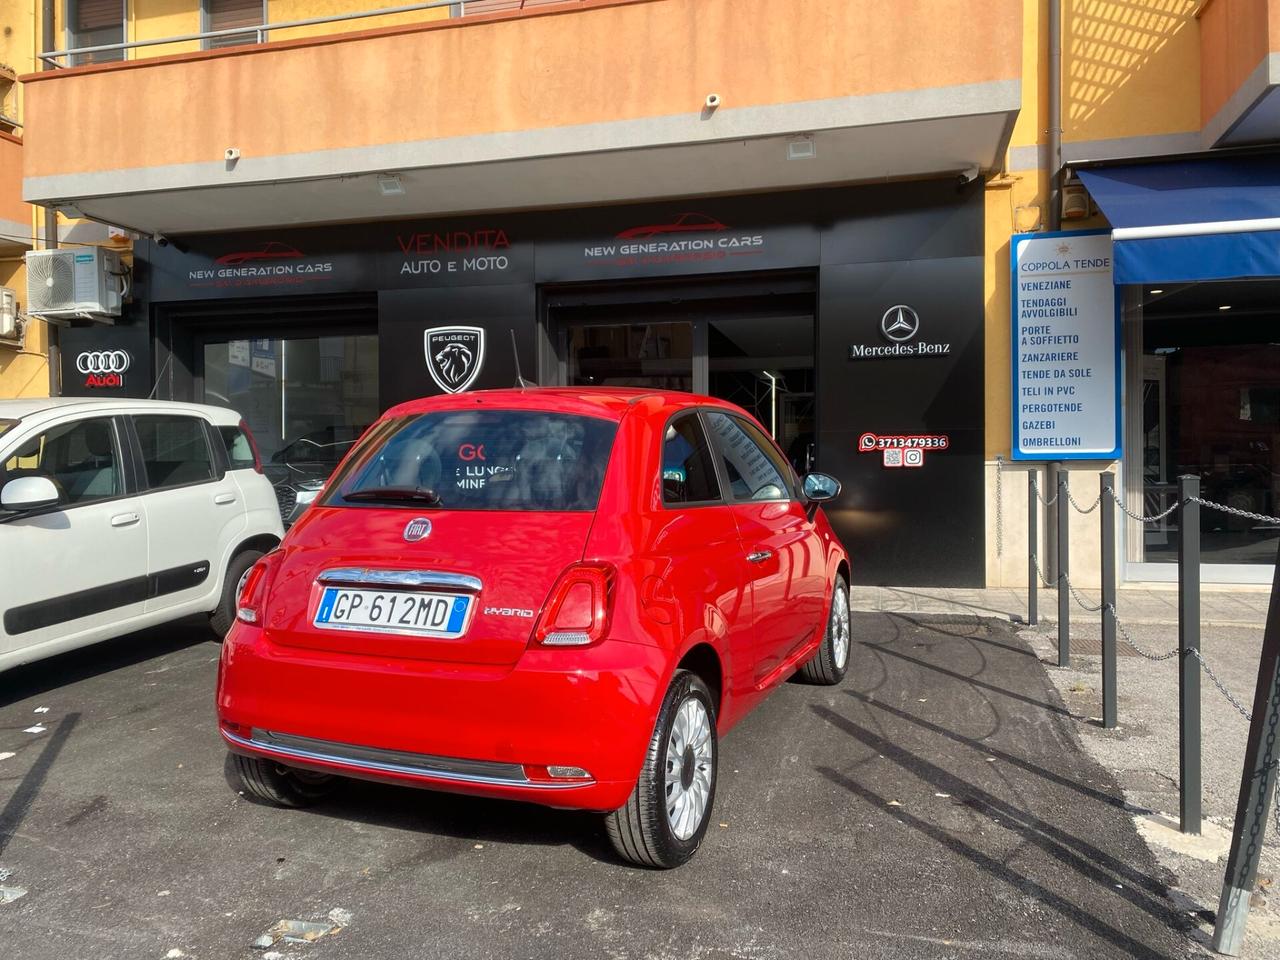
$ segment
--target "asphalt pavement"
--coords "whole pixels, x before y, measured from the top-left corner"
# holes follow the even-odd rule
[[[710,832],[696,860],[675,872],[649,872],[620,864],[594,816],[361,783],[308,812],[254,805],[230,786],[211,707],[218,646],[188,624],[153,630],[0,675],[0,953],[15,960],[178,958],[360,958],[860,958],[1163,958],[1196,955],[1165,892],[1169,879],[1137,835],[1115,780],[1081,749],[1075,725],[1039,659],[1008,623],[856,613],[851,675],[836,689],[787,683],[723,741],[721,778]],[[252,946],[282,921],[309,921],[315,941]]]

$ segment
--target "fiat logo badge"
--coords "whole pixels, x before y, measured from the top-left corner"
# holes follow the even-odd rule
[[[403,533],[404,540],[408,542],[416,542],[424,539],[430,534],[432,526],[430,519],[422,517],[411,520],[405,527]]]

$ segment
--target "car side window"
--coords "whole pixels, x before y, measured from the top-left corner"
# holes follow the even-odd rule
[[[60,495],[60,506],[75,506],[120,496],[124,491],[120,452],[113,424],[109,418],[92,418],[58,425],[24,442],[0,467],[0,487],[11,480],[29,476],[42,476],[52,480]]]
[[[256,462],[252,445],[248,436],[239,426],[220,426],[217,430],[225,446],[229,469],[234,470],[256,468]]]
[[[773,453],[771,445],[752,425],[738,418],[718,412],[711,412],[706,416],[729,481],[732,500],[740,502],[750,501],[785,500],[793,498],[786,468]]]
[[[719,501],[721,497],[710,446],[697,415],[690,413],[677,418],[668,425],[664,437],[661,469],[663,504],[670,505]]]
[[[152,490],[176,487],[213,480],[216,474],[212,454],[202,420],[195,417],[176,415],[145,415],[134,417],[135,429],[141,446],[148,488]]]

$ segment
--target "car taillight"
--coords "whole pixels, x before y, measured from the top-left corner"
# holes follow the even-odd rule
[[[535,632],[535,642],[543,646],[556,647],[575,647],[586,646],[599,642],[607,635],[611,615],[615,570],[611,565],[599,563],[579,563],[567,567],[553,588]]]
[[[242,419],[239,424],[239,429],[247,439],[253,455],[255,473],[263,474],[263,469],[260,451],[255,438],[246,421]]]
[[[273,551],[260,558],[249,571],[237,600],[236,616],[239,621],[253,625],[260,625],[264,615],[264,606],[268,591],[281,558],[279,551]]]

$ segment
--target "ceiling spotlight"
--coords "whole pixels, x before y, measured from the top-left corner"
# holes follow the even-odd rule
[[[378,184],[381,195],[385,197],[398,196],[403,196],[406,192],[403,184],[398,175],[378,175]]]
[[[1231,305],[1222,305],[1217,308],[1221,311],[1227,311],[1233,308]]]
[[[1163,293],[1165,291],[1161,288],[1154,288],[1149,291],[1149,295],[1158,295]]]
[[[793,139],[788,142],[788,160],[797,160],[812,159],[816,157],[816,145],[812,137],[806,136]]]

